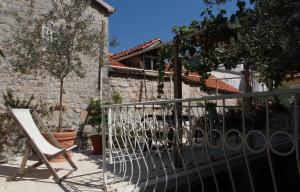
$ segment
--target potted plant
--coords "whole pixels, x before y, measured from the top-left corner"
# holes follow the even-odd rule
[[[101,101],[98,99],[91,99],[91,101],[88,107],[87,112],[88,110],[88,115],[87,124],[92,126],[94,130],[94,132],[90,137],[92,143],[93,149],[93,154],[96,155],[102,155],[102,139],[101,130],[102,116]]]
[[[123,99],[120,93],[116,92],[114,94],[113,92],[112,99],[114,104],[122,104]]]
[[[31,0],[29,8],[23,15],[17,15],[16,20],[19,27],[7,42],[11,54],[10,61],[16,71],[23,73],[30,73],[34,71],[36,73],[46,72],[51,76],[57,79],[60,85],[59,94],[59,112],[58,127],[54,133],[63,148],[74,144],[74,140],[76,136],[76,131],[72,128],[68,130],[63,129],[63,105],[64,83],[66,78],[71,74],[83,79],[85,75],[85,69],[82,63],[82,58],[83,54],[88,54],[96,58],[98,50],[97,48],[101,40],[98,34],[100,30],[93,25],[94,16],[88,13],[87,9],[89,5],[89,0],[83,0],[57,1],[51,1],[52,5],[49,11],[45,14],[38,17],[34,15],[34,1]]]

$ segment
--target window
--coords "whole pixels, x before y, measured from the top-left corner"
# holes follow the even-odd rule
[[[144,69],[149,70],[157,70],[158,68],[158,59],[156,57],[150,56],[144,56],[144,60],[143,58],[144,64]]]

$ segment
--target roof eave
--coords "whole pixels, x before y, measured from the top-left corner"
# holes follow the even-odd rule
[[[135,56],[140,55],[147,52],[154,50],[154,48],[158,48],[155,46],[160,43],[155,43],[157,44],[154,44],[140,51],[138,51],[128,55],[120,57],[114,60],[119,61],[121,61]]]
[[[110,5],[104,1],[102,0],[92,0],[92,5],[94,5],[96,10],[104,12],[106,16],[109,16],[115,12],[115,8]]]

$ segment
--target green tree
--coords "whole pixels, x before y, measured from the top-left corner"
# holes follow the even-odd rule
[[[274,88],[278,87],[288,74],[293,78],[294,74],[300,71],[300,3],[296,0],[286,0],[282,1],[270,0],[266,1],[260,0],[255,0],[254,3],[255,7],[254,12],[256,20],[255,27],[251,33],[252,37],[250,40],[249,52],[254,55],[254,64],[253,68],[261,75],[260,81],[265,83],[270,88]]]
[[[72,73],[81,78],[85,76],[85,69],[82,62],[82,54],[88,54],[93,56],[97,56],[97,48],[100,44],[99,29],[94,28],[93,23],[94,19],[93,15],[88,13],[87,9],[90,3],[88,0],[80,0],[60,1],[52,0],[50,10],[45,14],[41,16],[37,16],[34,12],[35,1],[31,0],[27,11],[23,14],[16,14],[16,19],[18,27],[11,39],[7,42],[10,48],[10,60],[14,68],[22,73],[41,72],[45,71],[52,76],[58,79],[60,83],[60,110],[58,130],[62,132],[62,104],[64,79]]]
[[[230,69],[235,67],[239,64],[243,64],[245,69],[246,91],[250,92],[250,70],[258,72],[260,76],[259,81],[265,84],[271,89],[278,87],[288,74],[293,78],[294,74],[300,72],[299,56],[300,58],[300,3],[296,0],[287,0],[283,1],[273,0],[250,0],[251,6],[246,4],[245,0],[231,0],[236,1],[237,11],[229,17],[226,16],[226,11],[221,9],[217,15],[212,14],[212,7],[217,4],[229,2],[230,0],[203,0],[210,6],[202,13],[203,19],[200,21],[194,21],[188,26],[179,26],[174,28],[175,34],[180,37],[180,57],[185,68],[190,71],[197,71],[201,77],[200,86],[202,90],[206,90],[205,80],[209,77],[211,71],[222,64],[225,68]]]

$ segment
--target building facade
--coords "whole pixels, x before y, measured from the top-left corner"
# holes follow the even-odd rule
[[[141,101],[146,101],[157,100],[158,92],[157,94],[158,82],[158,52],[160,43],[162,43],[160,39],[156,38],[116,54],[111,54],[109,60],[111,65],[107,66],[107,77],[108,77],[104,84],[104,89],[103,96],[104,100],[111,101],[112,95],[116,93],[122,93],[124,103],[129,103]],[[196,73],[190,72],[187,74],[182,74],[182,93],[183,98],[187,98],[200,97],[208,94],[200,90],[200,76]],[[213,93],[222,94],[239,93],[239,89],[236,88],[212,75],[211,77],[206,80],[206,85]],[[174,99],[173,70],[169,64],[165,64],[164,69],[165,69],[164,86],[164,93],[161,98],[164,99]]]
[[[64,85],[63,104],[66,110],[64,114],[64,127],[78,127],[80,118],[80,111],[85,110],[91,98],[94,98],[98,96],[98,82],[99,60],[99,55],[93,57],[84,55],[82,57],[83,64],[86,71],[85,79],[77,77],[73,74],[67,75]],[[24,75],[16,72],[13,70],[9,62],[10,55],[6,54],[6,57],[0,63],[0,93],[10,89],[17,96],[21,98],[33,94],[36,100],[41,100],[54,109],[56,109],[59,102],[59,94],[60,84],[58,80],[43,72],[41,75],[29,74]],[[0,5],[0,45],[5,53],[5,48],[2,42],[6,39],[9,38],[13,31],[17,29],[16,22],[13,16],[14,13],[22,12],[28,5],[28,1],[24,0],[1,0]],[[104,60],[107,62],[108,54],[108,31],[109,17],[114,11],[115,9],[102,0],[93,0],[87,11],[94,16],[93,26],[97,29],[99,29],[99,36],[101,33],[101,28],[105,30]],[[49,0],[35,0],[34,13],[40,15],[47,12],[51,5]],[[56,127],[58,116],[58,111],[54,111],[53,116],[46,122],[51,122],[51,126]],[[4,112],[5,108],[1,94],[0,107],[0,112]]]

